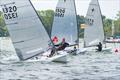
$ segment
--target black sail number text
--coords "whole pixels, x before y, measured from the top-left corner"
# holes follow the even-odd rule
[[[65,8],[57,8],[56,11],[55,16],[58,17],[64,17],[65,12]]]
[[[3,8],[2,9],[4,13],[4,17],[6,20],[11,19],[17,18],[18,16],[17,11],[17,7],[16,6],[12,6],[6,7],[6,6]]]

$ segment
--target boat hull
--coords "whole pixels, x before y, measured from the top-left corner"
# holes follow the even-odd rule
[[[68,56],[67,58],[68,53],[64,51],[61,51],[59,52],[55,55],[51,57],[48,57],[49,53],[50,52],[46,52],[45,55],[44,53],[42,57],[39,57],[39,56],[32,58],[34,59],[27,60],[24,62],[38,62],[39,61],[44,63],[45,62],[54,62],[67,63],[68,61]]]
[[[118,39],[114,40],[106,40],[107,43],[120,43],[120,39],[116,40]]]
[[[87,48],[78,48],[76,51],[72,48],[74,47],[71,47],[64,50],[69,53],[74,55],[75,53],[75,55],[85,53],[87,50]]]
[[[51,57],[43,56],[41,59],[41,61],[44,61],[53,62],[51,61],[56,62],[60,62],[64,63],[68,62],[67,57],[68,53],[64,51],[59,51],[57,54]]]
[[[90,48],[90,50],[88,47],[87,52],[94,52],[92,51],[97,52],[111,52],[112,48],[110,47],[106,47],[108,48],[102,48],[102,51],[98,51],[94,48]]]

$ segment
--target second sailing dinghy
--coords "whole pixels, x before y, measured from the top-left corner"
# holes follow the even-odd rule
[[[86,23],[87,27],[85,29],[84,33],[84,37],[85,43],[84,41],[85,47],[92,47],[93,45],[93,47],[99,44],[99,42],[104,43],[105,37],[104,33],[103,24],[101,12],[100,7],[98,1],[99,0],[92,0],[89,6],[88,11],[86,17]],[[110,48],[103,48],[102,52],[103,51],[108,51],[112,49]]]
[[[59,0],[57,5],[54,17],[53,25],[52,27],[51,38],[55,41],[54,43],[55,45],[61,42],[63,38],[64,39],[65,39],[66,42],[69,43],[70,46],[65,49],[65,50],[69,51],[74,50],[74,46],[80,45],[79,44],[79,33],[78,29],[79,30],[77,26],[77,21],[76,17],[77,15],[76,13],[75,0]],[[77,48],[77,53],[84,52],[86,51],[86,49],[82,49],[81,47],[81,49]]]
[[[1,0],[0,5],[2,8],[5,21],[9,32],[17,55],[21,61],[57,61],[66,62],[67,60],[67,53],[65,52],[59,52],[64,54],[57,54],[51,57],[43,56],[45,52],[50,54],[49,48],[49,43],[52,43],[52,42],[45,29],[37,13],[30,0]],[[54,48],[54,45],[52,44],[52,48]]]

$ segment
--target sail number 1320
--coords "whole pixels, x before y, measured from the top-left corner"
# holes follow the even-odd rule
[[[13,19],[18,17],[17,11],[17,7],[15,6],[12,6],[3,8],[2,9],[4,13],[4,16],[6,20],[11,19]]]

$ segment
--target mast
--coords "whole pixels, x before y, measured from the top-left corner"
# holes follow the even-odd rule
[[[78,49],[79,47],[79,35],[80,29],[78,25],[77,14],[76,6],[75,1],[75,0],[74,1],[74,5],[76,17],[77,28],[78,32],[77,34],[78,36],[77,42],[78,44]]]

